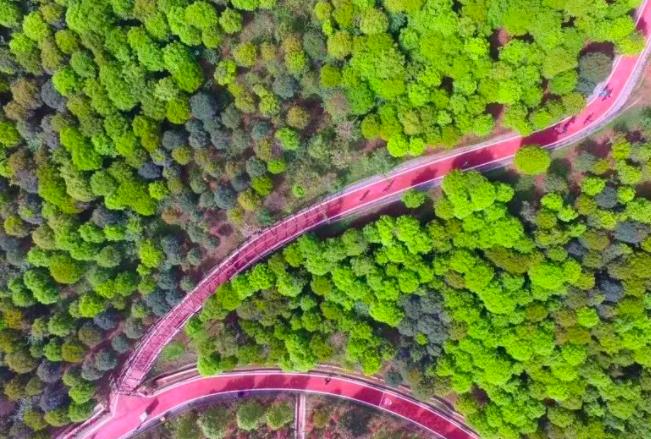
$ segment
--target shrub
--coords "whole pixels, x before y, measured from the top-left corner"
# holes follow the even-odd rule
[[[274,403],[268,410],[266,414],[266,422],[268,427],[272,430],[278,430],[287,425],[291,423],[294,419],[294,410],[292,406],[287,403]]]
[[[221,406],[212,407],[199,415],[197,419],[197,423],[203,434],[208,438],[213,439],[224,438],[228,430],[229,422],[231,420],[231,416],[227,409],[220,405]]]
[[[0,0],[0,26],[8,28],[17,28],[20,24],[22,16],[22,12],[17,4],[10,0]]]
[[[241,404],[237,411],[236,418],[238,427],[245,431],[252,431],[257,429],[261,425],[264,420],[265,412],[264,407],[258,402],[254,400],[250,400]]]
[[[110,349],[103,349],[95,353],[94,360],[94,364],[98,371],[107,371],[111,370],[117,366],[117,358],[114,351]]]
[[[79,340],[87,346],[92,348],[100,344],[103,340],[103,335],[102,331],[93,324],[89,322],[85,322],[79,329],[77,334],[79,338]]]
[[[129,29],[127,36],[129,44],[136,54],[140,63],[149,71],[158,72],[163,71],[165,67],[163,57],[163,52],[156,42],[149,36],[144,28],[140,27],[133,27]]]
[[[293,151],[297,149],[300,145],[300,139],[297,132],[289,128],[282,128],[277,130],[275,134],[275,138],[279,140],[282,147],[286,150]]]
[[[293,106],[288,110],[287,117],[287,124],[291,127],[301,130],[305,128],[309,124],[310,120],[309,114],[306,110],[299,106]]]
[[[61,349],[62,359],[70,363],[79,363],[83,360],[86,350],[86,348],[81,344],[77,342],[72,341],[70,342],[66,342],[62,345]]]
[[[162,262],[164,258],[164,254],[160,249],[154,242],[153,240],[145,240],[140,243],[138,250],[138,255],[142,264],[147,267],[151,268],[155,268],[159,266]]]
[[[406,207],[411,209],[415,209],[423,205],[427,199],[427,195],[421,191],[413,190],[409,190],[403,194],[401,199],[403,203]]]
[[[335,59],[339,60],[343,59],[349,55],[351,51],[352,47],[352,40],[349,33],[345,31],[339,31],[327,39],[327,49],[328,55]]]
[[[68,393],[70,397],[74,402],[78,404],[82,404],[92,399],[96,392],[96,386],[92,382],[86,381],[80,379],[78,383],[73,386],[69,389]]]
[[[199,92],[191,97],[189,101],[192,116],[203,121],[215,118],[218,110],[218,105],[213,95],[203,92]]]
[[[286,168],[286,163],[284,160],[280,159],[274,159],[267,162],[267,169],[270,173],[275,175],[278,174],[285,172]]]
[[[256,47],[254,44],[249,42],[240,44],[233,49],[233,57],[237,64],[242,67],[251,67],[255,65],[257,59],[256,56]]]
[[[28,37],[35,41],[39,43],[43,41],[49,36],[51,32],[48,24],[44,21],[40,11],[33,11],[25,16],[22,23],[23,31]]]
[[[49,265],[50,273],[57,282],[64,284],[72,284],[77,282],[85,272],[84,265],[73,259],[67,253],[58,253],[49,258]]]
[[[58,408],[51,411],[47,411],[44,416],[44,420],[50,425],[56,427],[61,427],[69,423],[70,419],[66,408]]]
[[[47,424],[44,419],[43,414],[37,411],[32,409],[27,409],[23,414],[23,422],[30,428],[35,431],[40,431],[46,428]]]
[[[257,0],[231,0],[231,4],[236,8],[240,10],[250,11],[254,11],[259,5],[259,1]],[[269,7],[266,8],[269,9]]]
[[[129,340],[126,335],[121,333],[111,339],[111,347],[119,354],[125,353],[130,349],[130,345]]]
[[[89,401],[79,404],[75,403],[71,404],[68,408],[68,415],[69,419],[73,422],[80,422],[84,421],[90,417],[94,411],[95,405],[93,401]]]
[[[234,190],[229,186],[220,185],[217,189],[214,194],[214,198],[216,203],[219,208],[224,209],[229,209],[233,208],[236,204],[236,194]]]
[[[44,382],[50,384],[59,381],[63,373],[63,367],[62,363],[58,362],[43,361],[38,367],[36,372],[38,377]]]
[[[4,361],[7,366],[13,371],[19,374],[24,374],[30,372],[36,368],[37,364],[36,360],[31,356],[27,350],[23,349],[18,349],[14,351],[5,355]]]
[[[225,33],[232,34],[236,33],[240,31],[242,27],[242,16],[236,11],[232,9],[228,8],[224,10],[219,18],[219,23]]]
[[[181,125],[187,122],[191,118],[190,107],[188,101],[185,97],[179,97],[179,98],[168,101],[166,105],[166,109],[165,116],[170,122],[174,124]]]
[[[363,34],[379,34],[385,32],[389,25],[389,21],[386,15],[381,10],[373,8],[367,8],[362,11],[359,20],[359,27]]]
[[[210,3],[203,1],[196,1],[185,7],[185,20],[187,23],[200,29],[206,29],[214,27],[218,22],[217,14],[214,8]]]
[[[296,80],[292,77],[288,75],[277,75],[272,84],[272,89],[275,94],[284,99],[290,99],[295,96],[298,90],[299,86]]]

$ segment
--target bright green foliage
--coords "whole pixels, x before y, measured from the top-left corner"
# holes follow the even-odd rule
[[[146,30],[140,27],[132,27],[128,33],[128,40],[131,47],[136,53],[140,62],[150,71],[162,71],[165,67],[162,50],[151,37],[147,34]]]
[[[202,29],[207,29],[216,26],[218,22],[217,14],[214,8],[210,3],[203,1],[195,1],[187,6],[185,9],[185,21],[192,26]]]
[[[19,26],[22,13],[17,3],[11,0],[0,0],[0,26],[8,28],[14,28]]]
[[[14,124],[8,121],[0,121],[0,144],[4,147],[12,147],[16,146],[21,142],[21,138]]]
[[[95,406],[94,401],[89,401],[81,404],[73,403],[68,408],[68,416],[71,422],[80,422],[84,421],[89,418],[92,414],[94,410]]]
[[[283,149],[291,151],[298,149],[300,145],[300,139],[295,131],[289,128],[282,128],[275,133],[275,136],[279,141]]]
[[[424,204],[428,196],[423,192],[415,190],[410,190],[405,192],[402,197],[402,201],[407,208],[414,209],[419,207]]]
[[[385,32],[389,25],[388,19],[382,11],[374,8],[367,8],[361,12],[359,27],[364,34],[379,34]]]
[[[82,404],[86,402],[91,400],[95,393],[95,385],[90,382],[81,380],[77,385],[70,388],[69,395],[73,400],[76,404]]]
[[[232,9],[228,8],[222,12],[219,18],[219,23],[222,28],[226,33],[231,34],[238,32],[242,26],[242,16],[236,11]]]
[[[187,92],[192,92],[196,91],[203,81],[203,76],[200,67],[187,48],[178,43],[169,43],[163,50],[163,59],[165,67],[176,81],[180,89]]]
[[[431,5],[418,1],[386,1],[381,6],[346,3],[333,5],[328,2],[316,2],[314,13],[327,37],[327,51],[330,58],[322,69],[343,68],[347,77],[337,85],[345,90],[352,106],[352,97],[364,91],[370,94],[369,104],[360,114],[383,114],[387,102],[399,106],[397,127],[384,127],[390,153],[398,157],[405,155],[403,137],[424,136],[426,144],[453,145],[460,134],[486,135],[492,128],[492,117],[484,112],[488,102],[508,105],[505,125],[525,133],[543,128],[567,113],[575,113],[583,105],[581,95],[574,92],[587,90],[602,70],[599,51],[580,57],[582,46],[595,39],[611,39],[632,50],[636,39],[632,21],[622,13],[612,11],[618,32],[606,32],[610,25],[591,16],[592,2],[582,2],[589,7],[567,9],[540,1],[524,2],[514,0],[507,2],[489,1],[457,8],[450,3]],[[498,49],[498,60],[492,59],[489,37],[498,29],[504,29],[513,38]],[[404,13],[405,23],[394,29],[387,13]],[[549,80],[548,90],[559,99],[543,103],[543,80]],[[452,92],[445,90],[444,77],[452,82]],[[323,85],[330,88],[335,82],[324,80]],[[575,20],[568,25],[567,16]]]
[[[39,43],[44,41],[50,34],[50,29],[39,11],[35,11],[26,15],[23,20],[23,32],[31,39]]]
[[[528,175],[535,175],[544,173],[547,170],[551,163],[549,151],[537,146],[527,146],[519,149],[516,154],[514,160],[514,164],[517,170],[522,173]]]
[[[254,44],[250,43],[241,44],[234,48],[233,52],[233,56],[237,64],[242,67],[252,67],[256,62],[256,48]]]
[[[49,264],[50,273],[53,279],[62,284],[72,284],[78,281],[84,273],[84,266],[70,257],[70,256],[64,253],[60,253],[50,257],[48,262]]]
[[[153,241],[148,240],[141,243],[138,250],[139,257],[142,264],[146,267],[152,268],[156,268],[162,262],[163,258],[163,252],[155,245]]]

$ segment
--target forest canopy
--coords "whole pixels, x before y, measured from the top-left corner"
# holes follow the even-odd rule
[[[11,437],[49,437],[48,428],[84,420],[93,412],[100,383],[114,371],[151,324],[181,300],[211,266],[247,236],[317,198],[359,178],[386,172],[403,157],[424,154],[428,148],[453,147],[463,138],[489,135],[499,122],[524,134],[578,111],[612,66],[613,54],[636,53],[643,44],[631,14],[640,1],[434,0],[306,0],[0,0],[0,385],[10,414],[0,419],[0,430]],[[424,228],[409,218],[383,222],[401,232],[386,242],[356,230],[346,235],[347,245],[328,250],[329,261],[313,255],[327,245],[306,237],[245,284],[231,288],[229,303],[215,305],[219,316],[257,298],[288,320],[289,328],[312,328],[312,337],[301,333],[287,346],[284,333],[272,334],[270,356],[301,369],[331,355],[326,339],[340,329],[348,333],[348,360],[361,363],[370,373],[416,338],[414,365],[436,358],[443,348],[445,319],[424,331],[408,329],[397,348],[386,341],[382,331],[439,320],[443,298],[412,299],[429,282],[431,267],[403,272],[401,279],[380,278],[354,299],[340,294],[341,288],[378,265],[392,267],[430,255],[433,250],[413,240]],[[438,211],[469,216],[507,199],[508,189],[481,183],[485,191],[471,197],[462,191],[449,196],[450,201],[472,198],[472,203],[436,206]],[[627,162],[616,165],[624,185],[633,186],[641,179],[641,171]],[[607,185],[602,176],[594,174],[581,183],[587,196],[597,198]],[[322,311],[318,296],[297,304],[308,282],[337,306]],[[532,276],[541,288],[558,278],[554,264],[542,265]],[[201,363],[214,371],[234,360],[227,349]],[[488,262],[469,283],[479,290],[491,273]],[[342,314],[341,328],[321,323],[321,314]],[[325,281],[337,262],[353,263],[357,265],[337,270],[336,283]],[[636,200],[631,219],[639,222],[648,212]],[[309,260],[300,277],[278,274],[286,264],[295,272]],[[601,212],[595,224],[614,225],[615,217]],[[618,232],[626,236],[640,233],[636,222]],[[411,193],[405,202],[415,207],[425,200]],[[366,321],[357,328],[349,324],[358,311]],[[574,210],[563,208],[558,215],[573,220]],[[284,317],[299,307],[307,317]],[[520,306],[496,301],[490,309]],[[513,218],[500,233],[516,231]],[[379,250],[390,242],[401,243],[389,252]],[[631,201],[630,190],[622,189],[621,199]],[[378,262],[361,256],[381,252]],[[266,291],[270,282],[278,287],[279,294]]]

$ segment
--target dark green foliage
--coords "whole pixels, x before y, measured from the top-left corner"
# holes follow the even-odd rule
[[[287,403],[276,403],[269,407],[266,414],[266,422],[268,427],[272,430],[278,430],[294,421],[294,407]]]
[[[169,418],[162,425],[158,426],[154,433],[175,438],[191,438],[200,437],[208,439],[222,439],[244,435],[291,435],[293,426],[291,422],[294,416],[294,397],[290,395],[280,395],[274,396],[270,395],[252,396],[230,401],[213,401],[206,407],[200,407]],[[269,424],[269,419],[274,419],[271,423],[275,428]]]
[[[577,85],[577,89],[585,94],[590,94],[597,84],[607,78],[612,66],[612,58],[605,54],[600,52],[589,52],[580,57],[579,62],[579,81]]]
[[[201,430],[201,431],[207,438],[216,439],[224,438],[227,432],[230,415],[225,407],[221,406],[216,406],[205,411],[198,416],[197,420],[197,424]]]
[[[237,424],[239,428],[245,431],[252,431],[257,429],[264,420],[265,409],[259,402],[253,400],[246,402],[239,407],[237,411]]]

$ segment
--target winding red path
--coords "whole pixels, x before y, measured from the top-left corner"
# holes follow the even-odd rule
[[[450,416],[399,392],[360,379],[317,372],[311,373],[293,373],[263,370],[253,371],[231,372],[212,377],[203,377],[195,376],[164,388],[150,395],[120,395],[113,402],[111,410],[113,416],[98,421],[80,433],[80,437],[89,437],[97,439],[116,439],[125,437],[136,430],[159,421],[160,417],[188,404],[205,398],[242,392],[279,391],[299,391],[317,394],[331,395],[356,401],[404,418],[431,432],[434,436],[447,439],[477,439],[477,435]],[[140,414],[148,412],[146,421],[141,422]]]
[[[113,386],[111,406],[117,411],[96,437],[118,437],[104,434],[104,431],[117,431],[117,424],[129,425],[129,416],[118,421],[116,416],[124,412],[123,406],[141,407],[142,397],[124,395],[131,393],[142,381],[162,349],[176,334],[190,317],[200,310],[204,301],[213,294],[217,287],[294,238],[325,223],[363,210],[374,204],[392,199],[410,188],[438,183],[450,170],[457,168],[467,169],[496,167],[509,160],[522,145],[539,144],[549,148],[557,148],[577,141],[599,128],[613,117],[628,98],[640,74],[650,48],[649,37],[651,18],[651,0],[645,0],[638,10],[637,27],[647,40],[644,52],[636,56],[621,56],[616,59],[612,73],[599,90],[606,88],[610,92],[594,96],[581,113],[524,138],[514,134],[442,154],[429,156],[407,162],[388,175],[369,179],[349,187],[253,236],[216,267],[176,306],[147,332],[125,364]],[[188,399],[198,384],[228,386],[228,379],[221,376],[190,382],[188,388],[179,387],[170,390],[164,397],[178,401]],[[441,429],[440,434],[448,434],[446,429]],[[303,378],[310,385],[311,379]],[[281,384],[287,382],[279,378]]]

